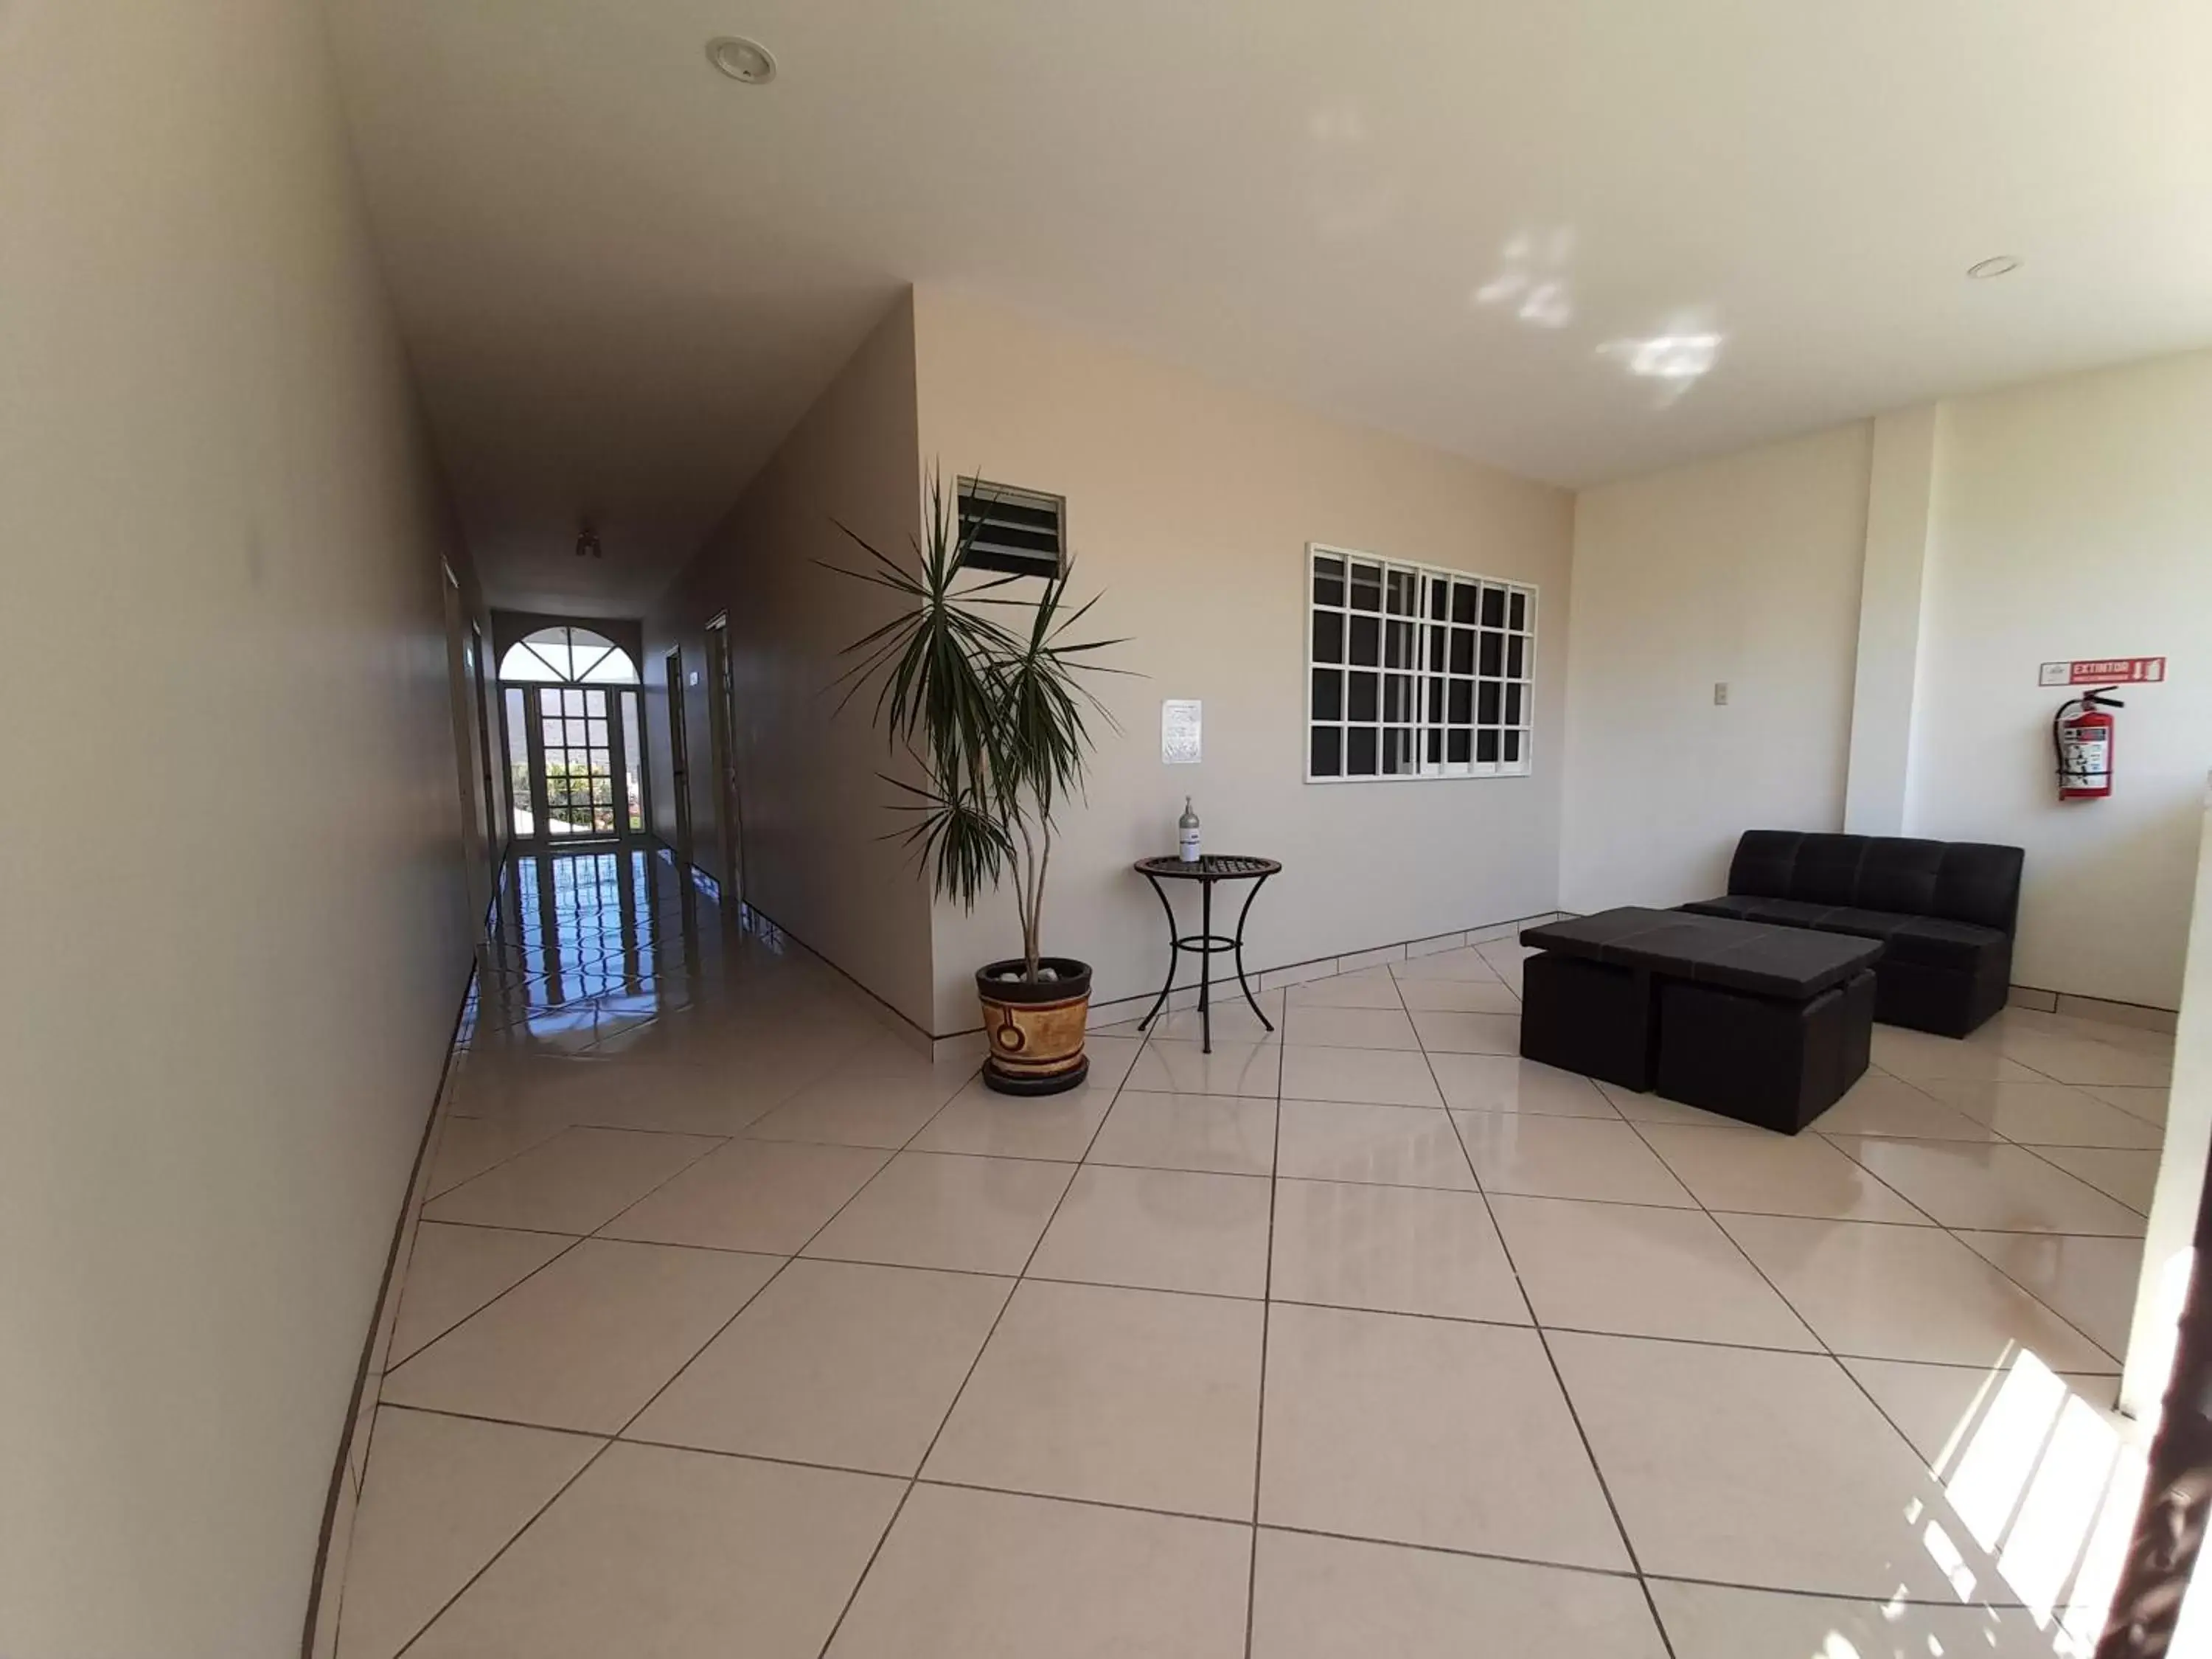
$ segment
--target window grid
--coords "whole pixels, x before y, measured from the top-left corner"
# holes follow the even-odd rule
[[[1307,781],[1335,782],[1528,775],[1532,769],[1536,588],[1458,571],[1387,560],[1350,550],[1311,544],[1308,568]]]
[[[549,836],[609,835],[616,830],[611,742],[608,726],[607,693],[599,690],[545,688],[539,690]]]

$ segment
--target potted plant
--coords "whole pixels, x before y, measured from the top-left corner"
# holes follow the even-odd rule
[[[984,964],[975,975],[990,1052],[983,1072],[988,1086],[1009,1094],[1044,1095],[1076,1087],[1088,1073],[1083,1048],[1092,971],[1087,963],[1041,951],[1042,915],[1057,807],[1083,788],[1093,716],[1113,726],[1112,715],[1081,681],[1085,672],[1112,672],[1087,656],[1121,641],[1068,638],[1096,599],[1066,610],[1072,556],[1049,577],[977,573],[966,564],[974,532],[962,532],[956,503],[933,468],[927,487],[927,521],[911,563],[890,557],[842,524],[838,527],[871,557],[866,568],[827,568],[888,590],[898,599],[898,613],[848,647],[847,701],[873,682],[876,716],[894,750],[903,749],[920,767],[921,783],[890,777],[914,822],[902,836],[932,872],[934,893],[972,910],[979,897],[1012,873],[1022,936],[1022,955]]]

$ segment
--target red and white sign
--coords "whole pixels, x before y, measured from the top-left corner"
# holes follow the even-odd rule
[[[2166,658],[2161,656],[2046,662],[2040,665],[2039,684],[2043,686],[2093,685],[2162,682],[2166,677]]]

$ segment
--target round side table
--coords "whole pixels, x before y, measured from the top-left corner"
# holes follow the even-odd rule
[[[1214,953],[1231,954],[1240,988],[1255,1015],[1268,1030],[1275,1029],[1259,1006],[1246,977],[1242,955],[1245,922],[1253,902],[1267,878],[1282,870],[1279,862],[1264,858],[1206,854],[1194,862],[1170,856],[1140,860],[1133,867],[1151,884],[1167,916],[1171,945],[1166,982],[1139,1029],[1146,1030],[1160,1012],[1172,990],[1181,953],[1188,950],[1201,956],[1199,1004],[1204,1052],[1210,1054],[1210,957]],[[1251,880],[1253,884],[1239,912],[1233,937],[1212,933],[1212,898],[1214,884],[1225,880]],[[1198,882],[1201,896],[1200,929],[1196,934],[1179,934],[1173,908],[1162,881],[1187,880]]]

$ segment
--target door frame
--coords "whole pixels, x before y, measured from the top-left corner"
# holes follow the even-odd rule
[[[482,805],[471,751],[476,739],[474,725],[466,712],[470,681],[466,625],[470,622],[458,577],[448,560],[440,559],[441,594],[447,647],[448,700],[453,741],[464,858],[465,893],[473,927],[480,930],[488,921],[492,890],[486,884],[483,849],[491,830],[476,822]]]
[[[736,757],[733,659],[730,646],[726,610],[708,622],[706,632],[713,764],[718,786],[717,817],[722,859],[722,890],[726,901],[744,902],[744,817]]]
[[[669,705],[672,795],[676,833],[676,851],[680,862],[686,866],[692,864],[693,831],[690,780],[685,678],[681,645],[670,647],[664,657],[665,678]]]
[[[492,728],[488,700],[495,692],[496,682],[485,665],[486,643],[482,623],[471,617],[469,624],[471,638],[471,699],[476,717],[484,814],[484,854],[491,892],[498,892],[507,846],[512,838],[512,812],[501,812],[501,793],[495,781]]]
[[[632,830],[628,789],[627,744],[622,712],[624,696],[638,696],[641,726],[643,687],[623,683],[601,685],[519,681],[501,684],[501,689],[520,691],[533,833],[526,839],[532,850],[539,852],[580,847],[604,847],[630,842],[650,833],[641,773],[640,817],[644,827]],[[603,719],[606,726],[611,830],[553,834],[544,757],[544,725],[546,720],[579,718],[564,714],[548,715],[544,708],[544,695],[549,692],[564,699],[569,691],[603,696],[604,715],[592,716],[586,711],[581,719]]]

